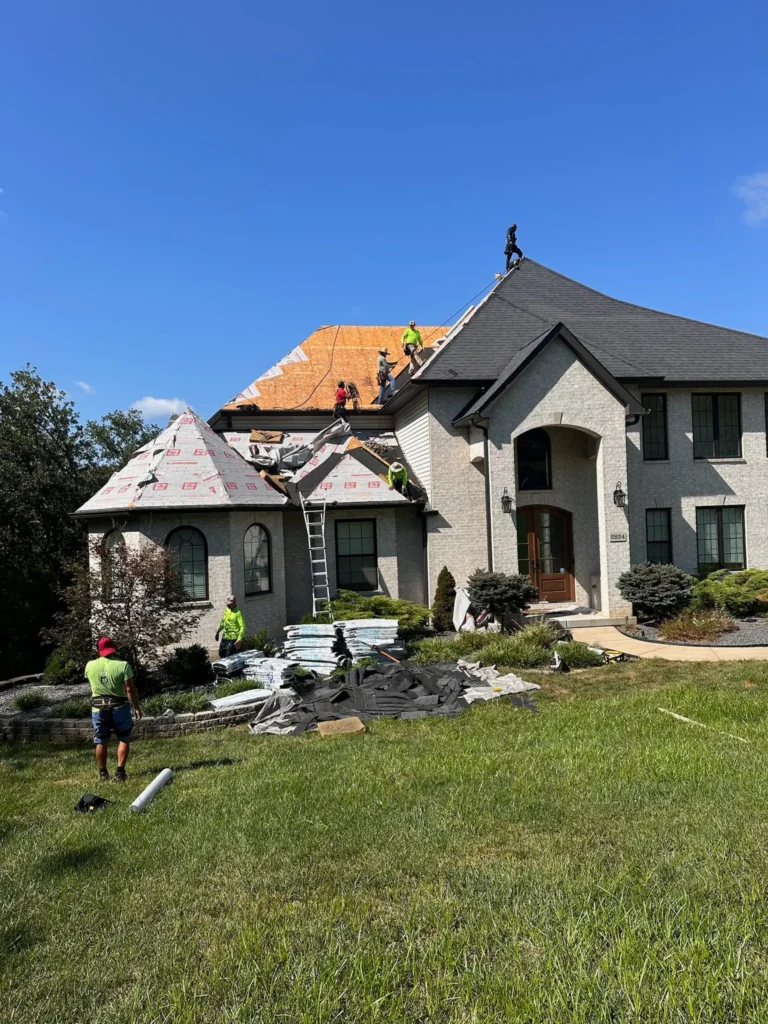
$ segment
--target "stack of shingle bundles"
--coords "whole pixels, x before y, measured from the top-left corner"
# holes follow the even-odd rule
[[[294,660],[279,658],[263,658],[248,665],[244,671],[247,678],[254,681],[264,688],[274,690],[291,686],[295,678],[295,671],[298,663]]]
[[[336,624],[342,627],[345,639],[351,655],[354,660],[377,657],[377,651],[389,653],[398,658],[404,657],[405,649],[398,637],[398,621],[394,619],[357,619],[342,621]]]
[[[285,627],[286,635],[283,652],[285,657],[299,664],[305,669],[315,671],[323,675],[328,675],[336,669],[340,661],[339,655],[333,651],[337,632],[332,624],[303,624]]]
[[[253,650],[234,654],[228,657],[219,659],[213,663],[214,672],[219,676],[233,676],[242,673],[248,674],[252,665],[256,662],[263,660],[265,656],[262,651]]]

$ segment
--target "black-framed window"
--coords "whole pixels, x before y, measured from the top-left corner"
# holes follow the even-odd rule
[[[549,434],[541,428],[532,430],[520,435],[517,440],[518,489],[524,491],[551,490],[551,450]]]
[[[246,531],[244,537],[244,570],[245,592],[246,596],[271,592],[271,548],[270,535],[266,528],[259,524],[253,524]]]
[[[669,508],[646,509],[646,553],[647,561],[657,564],[672,564],[671,527],[671,513]]]
[[[737,570],[746,568],[745,549],[744,510],[743,506],[719,506],[715,507],[697,507],[696,512],[697,542],[699,575],[704,575],[720,569]]]
[[[642,420],[643,457],[645,461],[667,460],[668,456],[667,401],[666,393],[649,393],[641,395],[641,403],[647,411]]]
[[[717,458],[735,458],[741,456],[741,395],[737,393],[692,394],[692,407],[694,458],[698,459]]]
[[[172,531],[167,538],[166,545],[170,555],[172,572],[178,574],[185,600],[204,600],[208,598],[207,546],[204,535],[198,529],[191,527],[181,527]]]
[[[117,527],[105,535],[102,542],[102,559],[101,563],[102,585],[102,597],[104,601],[118,601],[124,599],[124,580],[121,576],[121,561],[125,556],[126,549],[124,537],[121,531]]]
[[[342,589],[363,590],[376,590],[378,586],[376,527],[376,519],[357,519],[353,520],[337,520],[335,524],[336,538],[336,556],[337,586]]]

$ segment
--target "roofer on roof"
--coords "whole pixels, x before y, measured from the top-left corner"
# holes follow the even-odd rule
[[[409,375],[413,374],[424,362],[423,353],[423,341],[419,332],[416,328],[415,321],[411,320],[408,327],[403,333],[401,340],[404,353],[411,359],[411,365],[409,369]]]
[[[345,386],[345,382],[342,380],[338,382],[336,396],[336,403],[334,407],[333,414],[334,419],[339,419],[348,422],[346,410],[346,402],[351,396]]]
[[[231,594],[227,599],[226,606],[220,623],[214,638],[218,641],[221,633],[221,640],[219,648],[219,658],[231,657],[241,647],[241,643],[246,631],[246,626],[242,611],[238,608],[235,596]]]
[[[512,224],[508,230],[506,238],[506,246],[504,251],[506,258],[506,271],[509,271],[512,263],[512,256],[515,255],[522,259],[523,253],[516,243],[516,238],[517,224]]]
[[[410,487],[406,468],[400,462],[393,462],[390,466],[388,472],[388,481],[390,490],[396,490],[410,501],[411,499]]]
[[[379,392],[376,404],[383,405],[385,400],[385,394],[387,383],[389,382],[392,396],[395,394],[395,379],[391,372],[391,368],[397,363],[390,363],[386,358],[390,351],[385,348],[380,348],[377,363],[377,382],[379,386]]]

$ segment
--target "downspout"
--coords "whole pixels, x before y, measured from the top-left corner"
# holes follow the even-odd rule
[[[483,432],[483,451],[484,461],[486,521],[487,549],[488,571],[494,572],[492,521],[491,510],[491,490],[490,469],[489,450],[488,427],[477,424]]]

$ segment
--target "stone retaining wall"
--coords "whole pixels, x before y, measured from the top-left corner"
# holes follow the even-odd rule
[[[204,711],[196,713],[181,713],[158,717],[144,716],[134,727],[132,739],[161,738],[171,738],[189,733],[242,724],[251,720],[263,702],[259,702],[228,709]],[[63,719],[34,717],[21,714],[0,715],[0,741],[32,742],[37,741],[48,741],[58,743],[93,742],[93,727],[90,719]]]

